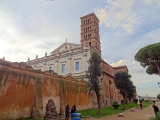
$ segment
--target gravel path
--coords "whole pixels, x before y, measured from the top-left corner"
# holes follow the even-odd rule
[[[134,111],[132,111],[128,110],[123,113],[124,115],[123,117],[119,117],[118,114],[113,115],[106,117],[98,119],[91,118],[87,119],[81,119],[84,120],[149,120],[150,118],[155,116],[154,111],[152,107],[152,105],[151,105],[147,107],[142,110],[139,108],[134,108]],[[160,103],[156,103],[156,104],[160,109]]]

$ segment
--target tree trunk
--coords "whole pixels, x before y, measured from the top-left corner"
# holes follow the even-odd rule
[[[160,77],[160,68],[158,64],[157,67],[159,75]]]
[[[100,95],[96,93],[98,106],[99,114],[102,114],[102,109],[101,100],[101,96]]]
[[[160,76],[160,66],[158,64],[154,63],[154,64],[157,68],[159,76]]]
[[[126,97],[124,97],[123,104],[123,108],[125,111],[126,107]]]
[[[131,103],[131,99],[129,99],[130,107],[132,104]]]

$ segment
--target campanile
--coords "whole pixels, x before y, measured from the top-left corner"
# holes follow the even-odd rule
[[[80,18],[81,20],[81,44],[83,45],[85,44],[92,47],[93,49],[101,55],[101,48],[100,43],[101,45],[100,41],[99,30],[99,21],[95,14],[94,13],[90,13],[92,14],[89,14]]]

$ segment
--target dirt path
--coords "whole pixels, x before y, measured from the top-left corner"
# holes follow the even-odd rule
[[[98,119],[91,118],[89,119],[82,119],[85,120],[149,120],[150,118],[155,116],[152,106],[151,105],[149,106],[148,107],[143,109],[143,110],[136,108],[135,107],[134,112],[129,110],[128,110],[124,112],[124,116],[122,117],[118,117],[118,114],[113,115],[106,117]],[[155,104],[160,108],[160,102],[158,103]]]

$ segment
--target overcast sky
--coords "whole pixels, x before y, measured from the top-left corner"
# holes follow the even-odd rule
[[[6,60],[11,61],[26,62],[28,58],[35,59],[36,55],[39,57],[43,57],[46,51],[48,54],[60,45],[64,43],[67,37],[68,42],[73,43],[80,43],[80,17],[81,17],[94,12],[100,20],[100,35],[102,54],[102,58],[106,60],[109,64],[113,66],[122,65],[127,65],[129,72],[132,76],[132,81],[136,86],[138,95],[144,96],[147,94],[150,96],[155,96],[160,93],[160,89],[157,84],[160,79],[159,75],[148,75],[143,67],[138,63],[134,60],[134,56],[139,49],[147,45],[160,42],[160,0],[53,0],[0,0],[0,58],[5,57]]]

